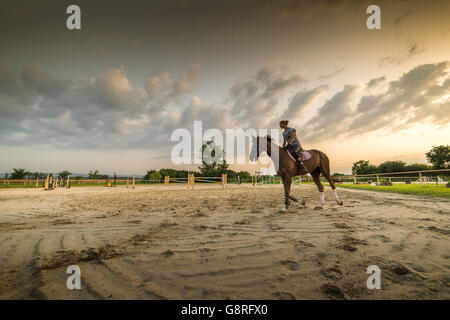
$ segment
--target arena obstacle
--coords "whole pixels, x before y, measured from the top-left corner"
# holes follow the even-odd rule
[[[193,189],[195,185],[195,182],[202,183],[220,183],[224,188],[227,187],[227,174],[222,174],[222,176],[220,177],[197,177],[196,178],[194,174],[188,174],[188,178],[170,178],[169,176],[165,176],[164,181],[164,185],[168,186],[171,182],[179,183],[183,184],[187,184],[188,189],[191,188]]]
[[[222,185],[225,189],[227,186],[227,174],[222,174]]]
[[[48,173],[44,184],[44,190],[54,190],[56,187],[56,177],[49,174]]]
[[[194,174],[188,174],[188,179],[187,183],[188,185],[188,189],[191,188],[193,189],[194,187],[195,182],[195,178]]]

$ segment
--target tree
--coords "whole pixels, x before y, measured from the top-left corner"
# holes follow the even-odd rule
[[[98,170],[91,171],[93,170],[91,170],[88,175],[89,179],[97,179],[101,176],[100,175]]]
[[[47,175],[46,173],[40,172],[31,172],[33,173],[29,173],[28,176],[29,179],[45,179]]]
[[[377,167],[374,165],[370,164],[370,162],[366,160],[360,160],[352,164],[352,173],[356,175],[365,174],[377,173],[378,171]]]
[[[58,174],[62,179],[66,179],[67,177],[71,175],[71,173],[69,171],[65,170],[63,171]]]
[[[143,180],[161,180],[162,178],[162,176],[160,172],[155,170],[149,170],[143,178]]]
[[[11,174],[10,179],[25,179],[26,176],[30,174],[31,173],[25,170],[27,169],[19,168],[20,169],[13,168],[13,172]]]
[[[380,173],[384,173],[401,172],[407,171],[406,167],[406,163],[402,161],[388,161],[381,163],[378,167]]]
[[[411,163],[406,166],[406,171],[423,171],[432,169],[429,165],[425,164],[417,163]]]
[[[241,180],[244,180],[251,179],[251,174],[249,172],[245,171],[240,171],[236,174],[240,176]]]
[[[212,177],[219,176],[223,174],[227,173],[229,165],[227,163],[225,159],[225,153],[220,147],[216,146],[214,141],[210,140],[203,144],[201,150],[202,161],[202,165],[198,167],[202,176],[207,177]]]
[[[448,145],[441,145],[439,146],[433,146],[433,148],[428,152],[426,154],[427,161],[432,165],[434,169],[450,169],[450,146]]]

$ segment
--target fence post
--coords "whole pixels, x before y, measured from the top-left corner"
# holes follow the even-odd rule
[[[353,176],[354,184],[356,184],[356,176]]]
[[[380,184],[379,180],[379,176],[377,173],[376,177],[377,181],[377,186],[381,185]]]
[[[222,174],[222,184],[224,188],[227,186],[227,174]]]
[[[423,184],[422,174],[423,173],[419,172],[419,176],[420,184]]]

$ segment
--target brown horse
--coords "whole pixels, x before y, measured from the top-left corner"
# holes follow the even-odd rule
[[[303,163],[308,172],[300,172],[295,161],[290,155],[287,150],[283,149],[273,142],[270,136],[253,138],[253,145],[250,154],[250,161],[256,161],[264,150],[274,163],[276,172],[281,178],[283,182],[285,194],[285,201],[282,210],[285,211],[290,204],[289,198],[297,203],[299,201],[290,195],[290,191],[293,177],[299,175],[310,173],[320,193],[320,206],[315,207],[319,209],[323,208],[325,201],[324,187],[321,183],[320,178],[321,173],[326,178],[332,188],[335,201],[340,205],[344,204],[339,198],[336,191],[335,182],[330,174],[330,162],[328,156],[324,153],[318,150],[307,150],[305,156]],[[302,203],[304,206],[305,202],[303,199]]]

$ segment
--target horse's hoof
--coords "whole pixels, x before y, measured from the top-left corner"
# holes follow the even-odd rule
[[[287,211],[287,207],[285,206],[283,206],[280,210],[280,212],[286,212]]]
[[[323,206],[317,206],[313,209],[315,210],[319,210],[323,209]]]
[[[306,201],[304,200],[302,200],[301,203],[302,205],[306,205]]]
[[[337,201],[338,205],[342,206],[343,205],[343,201],[342,200],[338,202]]]

